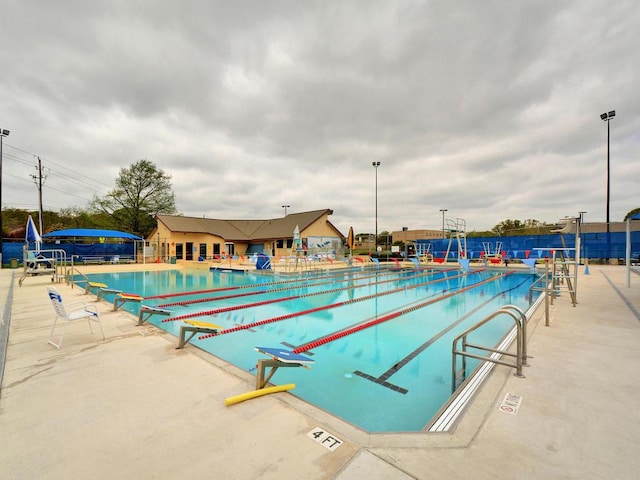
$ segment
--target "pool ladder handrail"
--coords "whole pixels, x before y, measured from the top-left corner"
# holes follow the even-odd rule
[[[91,280],[82,272],[78,270],[74,264],[74,259],[80,257],[76,255],[71,255],[71,263],[67,270],[65,274],[65,283],[73,288],[74,288],[75,284],[82,283],[89,283]],[[83,280],[79,281],[75,280],[74,275],[75,274],[79,275]]]
[[[525,314],[519,307],[512,305],[505,305],[466,330],[457,336],[452,343],[452,393],[457,389],[456,380],[456,373],[457,355],[462,356],[462,371],[466,373],[466,358],[468,357],[490,362],[514,368],[516,369],[515,376],[523,378],[522,369],[523,365],[527,366],[526,339],[526,329],[527,319]],[[515,323],[516,331],[516,353],[514,354],[507,351],[478,345],[467,342],[468,335],[480,327],[497,317],[506,314],[512,317]],[[468,352],[466,348],[472,348],[492,352],[492,355],[486,356]],[[515,363],[504,361],[497,357],[505,355],[511,357],[515,357]],[[462,338],[462,350],[457,350],[457,344]]]

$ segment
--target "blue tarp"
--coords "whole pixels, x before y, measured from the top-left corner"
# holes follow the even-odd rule
[[[130,233],[112,230],[98,229],[66,229],[52,232],[41,236],[44,238],[73,237],[96,237],[113,238],[135,240],[142,241],[145,239]]]
[[[116,255],[135,257],[136,253],[135,242],[145,240],[141,237],[125,232],[102,229],[67,229],[51,232],[41,236],[49,241],[41,246],[43,250],[64,250],[69,258],[73,255],[81,258],[85,256],[102,256],[108,259]],[[4,242],[2,246],[2,263],[9,263],[11,259],[15,259],[22,264],[25,242]],[[100,240],[93,243],[74,243],[81,238],[95,238]],[[28,244],[30,249],[37,249],[36,245],[32,242]],[[114,239],[116,243],[108,243],[105,239]]]
[[[468,258],[473,259],[479,259],[484,247],[483,243],[489,243],[493,250],[498,242],[502,243],[502,250],[511,258],[523,259],[530,255],[537,258],[550,254],[535,249],[544,248],[562,249],[562,240],[559,234],[545,235],[520,236],[506,237],[475,237],[467,238]],[[611,232],[608,239],[606,233],[582,233],[581,257],[585,258],[598,259],[612,258],[625,259],[626,236],[625,232]],[[417,240],[418,251],[422,251],[427,244],[431,244],[431,253],[436,257],[444,257],[449,243],[449,239],[423,240]],[[640,231],[631,232],[632,254],[633,259],[640,257]],[[575,234],[565,234],[566,248],[575,248]],[[457,256],[457,242],[454,238],[448,260],[455,260]]]

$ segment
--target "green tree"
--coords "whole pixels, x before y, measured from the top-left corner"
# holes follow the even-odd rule
[[[101,212],[110,216],[112,221],[112,226],[120,230],[125,230],[140,236],[146,237],[154,227],[154,216],[159,213],[168,214],[176,214],[175,197],[171,187],[170,176],[166,174],[153,163],[144,159],[133,164],[128,168],[122,168],[116,181],[115,188],[103,198],[94,197],[90,207],[95,212]]]
[[[501,236],[509,235],[513,231],[523,228],[523,223],[519,220],[515,220],[507,219],[494,226],[492,230],[496,235]]]
[[[523,221],[507,219],[494,226],[491,231],[490,234],[498,236],[515,236],[548,234],[555,227],[534,219],[528,219]],[[474,236],[488,236],[482,233]]]

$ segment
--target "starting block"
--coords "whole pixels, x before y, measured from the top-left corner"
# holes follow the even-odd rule
[[[109,288],[105,286],[106,287],[100,287],[97,292],[96,295],[96,301],[98,301],[102,298],[108,294],[119,294],[123,292],[121,290],[113,289]]]
[[[256,390],[263,389],[272,377],[278,368],[283,367],[301,367],[309,369],[311,364],[316,362],[310,358],[285,349],[264,347],[255,347],[255,351],[268,355],[272,359],[262,359],[258,361],[256,381]],[[271,369],[265,378],[266,370],[269,366]]]
[[[109,287],[104,283],[88,281],[86,284],[85,289],[85,294],[89,294],[93,288],[94,289],[107,288]]]
[[[152,315],[156,314],[168,316],[172,315],[172,311],[164,309],[149,306],[141,305],[139,312],[137,325],[140,326],[144,324]]]
[[[188,320],[183,321],[188,325],[181,325],[180,330],[179,343],[177,349],[181,349],[198,333],[216,334],[218,331],[223,330],[223,327],[212,323]],[[189,337],[185,338],[187,333],[190,333]]]
[[[114,298],[113,305],[113,311],[115,311],[123,305],[128,302],[141,302],[145,299],[141,296],[136,294],[124,293],[120,293]]]

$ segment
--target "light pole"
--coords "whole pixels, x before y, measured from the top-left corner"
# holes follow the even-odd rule
[[[447,210],[449,209],[441,209],[438,211],[442,212],[442,235],[444,239],[445,237],[445,227],[444,229],[445,221],[445,212],[449,211]]]
[[[374,245],[376,252],[377,250],[378,225],[378,189],[377,172],[378,168],[382,163],[379,161],[375,161],[371,163],[375,170],[375,230]]]
[[[284,214],[286,217],[287,213],[287,208],[290,208],[290,205],[282,205],[282,207],[284,210]]]
[[[600,118],[607,123],[607,175],[606,198],[606,222],[607,244],[607,249],[606,258],[608,261],[610,254],[610,185],[610,120],[615,117],[615,109],[606,113],[601,114]]]
[[[2,248],[3,244],[2,229],[2,162],[3,158],[2,145],[3,138],[9,135],[10,131],[5,129],[0,129],[0,269],[2,266]]]
[[[600,118],[607,123],[607,179],[606,196],[607,194],[606,203],[606,232],[609,233],[610,231],[610,217],[609,213],[610,211],[609,207],[610,203],[610,126],[609,121],[615,117],[615,109],[606,113],[600,114]]]

